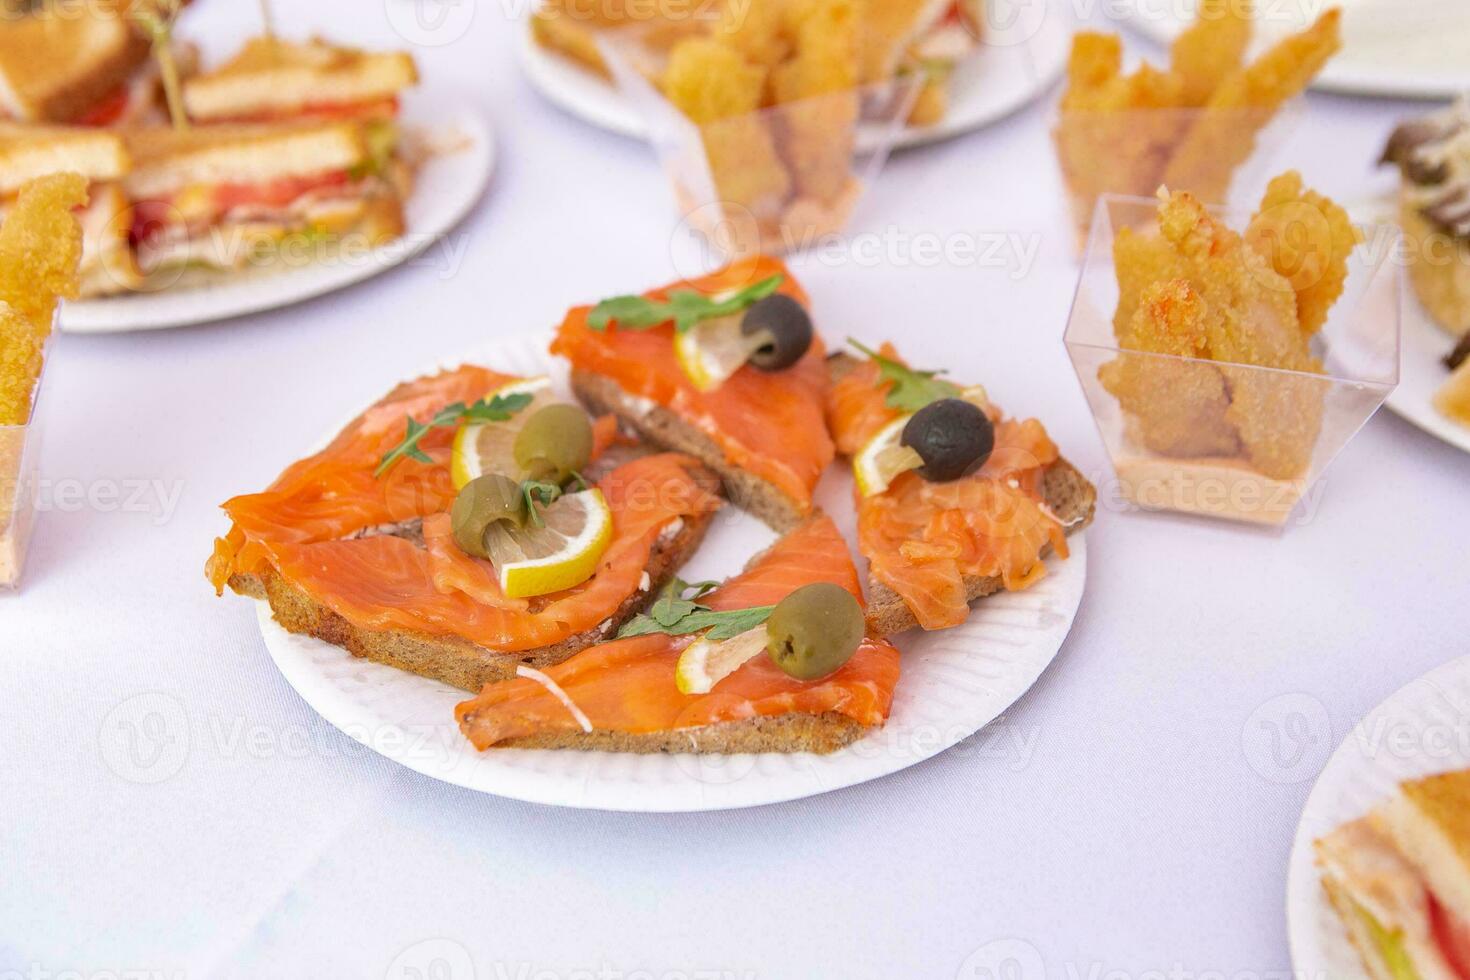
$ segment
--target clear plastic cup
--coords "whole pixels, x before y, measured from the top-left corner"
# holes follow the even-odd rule
[[[41,413],[41,385],[38,381],[30,418],[25,425],[0,426],[0,590],[13,590],[19,586],[40,501],[39,464],[42,438]]]

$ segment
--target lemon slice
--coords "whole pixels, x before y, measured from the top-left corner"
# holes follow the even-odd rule
[[[716,389],[737,372],[768,339],[759,335],[747,336],[742,331],[743,313],[700,321],[692,328],[675,334],[674,347],[676,359],[683,371],[699,391],[710,391]]]
[[[754,657],[766,651],[768,636],[767,627],[762,625],[726,640],[712,641],[702,637],[690,644],[681,654],[676,666],[676,687],[683,694],[702,694],[710,692],[717,683]]]
[[[859,494],[864,497],[882,493],[900,473],[923,466],[923,460],[915,450],[901,445],[900,439],[911,415],[904,415],[885,426],[853,457],[852,467]]]
[[[488,393],[485,398],[525,393],[533,396],[532,402],[508,420],[497,422],[473,422],[460,426],[453,443],[450,470],[453,484],[457,491],[476,478],[487,473],[501,473],[519,481],[525,477],[515,463],[514,445],[521,428],[536,410],[557,401],[549,377],[537,377],[507,384]]]
[[[520,528],[506,522],[494,523],[485,533],[486,550],[498,574],[501,589],[508,598],[522,598],[543,595],[568,589],[589,579],[612,539],[612,516],[601,490],[591,489],[561,497],[540,511],[543,527],[528,523]]]

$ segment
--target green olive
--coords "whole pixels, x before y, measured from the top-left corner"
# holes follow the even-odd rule
[[[858,600],[845,589],[831,583],[813,583],[791,593],[776,606],[767,622],[768,637],[767,650],[773,661],[783,672],[799,680],[815,680],[836,671],[850,659],[861,643],[865,632],[864,616]]]
[[[520,484],[508,477],[500,474],[490,474],[476,478],[459,491],[451,511],[452,532],[457,545],[466,553],[476,558],[489,558],[485,545],[485,535],[490,526],[499,521],[507,521],[519,527],[526,521],[525,503]]]
[[[517,464],[530,478],[560,484],[587,466],[592,454],[593,436],[591,424],[585,412],[575,404],[557,403],[543,407],[531,415],[517,436],[514,447],[514,456]]]

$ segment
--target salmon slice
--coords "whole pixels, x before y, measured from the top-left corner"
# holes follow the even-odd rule
[[[818,338],[799,363],[781,372],[763,372],[747,365],[713,392],[698,392],[680,367],[673,351],[674,328],[671,323],[639,331],[618,329],[615,322],[605,331],[594,331],[586,324],[592,306],[574,307],[563,321],[551,351],[567,358],[575,368],[613,379],[624,392],[659,404],[711,438],[731,463],[765,479],[809,511],[816,482],[835,455],[823,418],[828,381],[824,348]],[[684,281],[644,294],[662,300],[674,289],[692,289],[706,293],[746,286],[780,273],[786,277],[779,290],[807,306],[808,298],[780,261],[771,258],[759,257],[738,262],[700,279]]]
[[[1045,469],[1060,458],[1058,451],[1040,421],[1007,419],[993,402],[986,408],[995,430],[995,446],[986,464],[973,475],[947,483],[930,483],[914,472],[902,473],[882,494],[857,498],[860,552],[869,560],[871,578],[899,595],[925,630],[943,629],[964,623],[970,613],[966,577],[999,577],[1008,591],[1028,588],[1045,575],[1044,553],[1049,545],[1063,560],[1068,556],[1064,527],[1046,507],[1042,483]],[[833,385],[828,404],[828,417],[838,448],[846,455],[856,454],[880,430],[902,414],[885,402],[891,383],[882,379],[877,365],[870,360],[856,366]],[[879,353],[897,360],[893,347],[885,343]]]
[[[674,675],[680,651],[695,638],[649,635],[601,643],[544,672],[586,716],[594,728],[633,734],[677,730],[767,715],[839,713],[865,726],[880,725],[887,717],[899,675],[899,653],[888,641],[866,639],[845,666],[824,679],[803,682],[787,676],[765,655],[754,657],[703,695],[681,694]],[[832,582],[861,598],[858,576],[846,546],[831,520],[821,515],[791,532],[740,574],[701,601],[720,611],[776,603],[799,587],[815,582]],[[505,741],[544,733],[581,730],[578,720],[543,684],[527,677],[487,684],[478,696],[457,706],[456,716],[465,735],[481,750]]]
[[[520,651],[551,645],[598,626],[642,587],[643,575],[659,537],[684,520],[717,510],[721,503],[690,472],[698,463],[677,453],[646,456],[616,467],[598,482],[613,516],[613,538],[593,577],[572,589],[527,601],[504,597],[492,564],[463,554],[453,542],[448,510],[456,495],[447,470],[454,429],[433,430],[420,444],[432,462],[403,459],[380,478],[373,475],[380,459],[402,439],[407,415],[423,421],[454,401],[471,402],[515,378],[469,366],[403,385],[351,423],[324,450],[291,466],[263,493],[233,498],[223,506],[234,522],[228,536],[217,541],[206,572],[219,591],[233,576],[271,569],[358,628],[459,636],[496,651]],[[606,446],[613,438],[610,426],[599,423],[597,444]],[[406,522],[417,520],[422,544],[402,532]]]

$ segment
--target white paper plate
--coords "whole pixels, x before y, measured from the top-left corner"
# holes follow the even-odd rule
[[[989,125],[1015,112],[1046,92],[1064,69],[1069,49],[1072,21],[1055,10],[1032,24],[1019,20],[1010,30],[1017,35],[1013,43],[989,43],[981,55],[965,63],[954,75],[949,109],[943,121],[931,127],[908,127],[899,132],[895,147],[916,146],[945,139]],[[647,138],[644,118],[610,83],[535,43],[528,18],[519,25],[519,52],[522,66],[534,87],[553,104],[595,126],[637,139]]]
[[[1326,66],[1312,87],[1338,92],[1409,98],[1452,98],[1470,89],[1470,5],[1463,0],[1331,0],[1344,9],[1344,48]],[[1123,11],[1130,24],[1159,43],[1168,43],[1194,19],[1197,0],[1126,0]],[[1304,27],[1330,5],[1322,0],[1263,0],[1257,4],[1259,32],[1263,44]]]
[[[1086,546],[1082,534],[1070,538],[1071,559],[1049,562],[1049,575],[1030,590],[987,597],[964,626],[940,633],[911,632],[899,638],[903,671],[886,728],[834,754],[662,755],[507,749],[478,753],[457,729],[452,709],[469,695],[447,685],[351,656],[339,647],[283,630],[263,602],[257,610],[267,649],[290,685],[331,724],[384,756],[428,776],[471,789],[522,800],[580,808],[656,812],[714,810],[766,804],[823,793],[886,775],[938,754],[995,720],[1035,682],[1059,651],[1080,605],[1086,574]],[[751,556],[774,540],[773,533],[748,516],[729,508],[717,518],[701,550],[684,571],[687,579],[721,578],[738,572]],[[474,362],[522,375],[550,374],[564,387],[566,367],[546,352],[549,334],[492,343],[453,363]],[[819,501],[849,536],[855,523],[850,480],[835,466],[819,491]]]
[[[1326,897],[1314,861],[1313,842],[1393,797],[1401,781],[1470,767],[1470,748],[1463,736],[1470,723],[1470,656],[1445,665],[1405,686],[1359,722],[1330,759],[1307,800],[1291,853],[1287,897],[1289,935],[1296,976],[1330,977],[1334,980],[1368,980],[1368,975]]]
[[[376,276],[423,253],[464,218],[483,194],[494,170],[495,148],[492,130],[479,113],[467,107],[453,107],[416,115],[406,126],[422,131],[434,146],[454,147],[453,151],[433,156],[421,169],[405,209],[407,230],[403,237],[364,256],[315,262],[285,271],[265,270],[202,286],[104,298],[64,304],[61,311],[60,328],[72,333],[101,333],[172,328],[230,318],[282,307],[327,294]]]
[[[1458,423],[1440,413],[1432,404],[1432,396],[1450,377],[1441,359],[1453,348],[1455,342],[1452,336],[1438,327],[1413,293],[1413,287],[1405,280],[1404,288],[1411,294],[1405,297],[1402,336],[1400,383],[1385,402],[1388,408],[1417,427],[1466,452],[1470,452],[1470,426]]]

